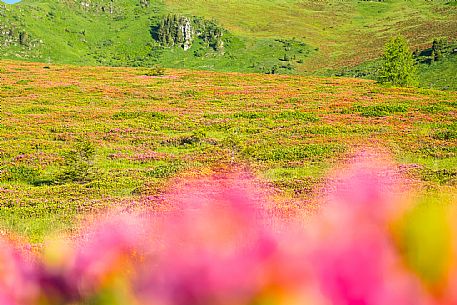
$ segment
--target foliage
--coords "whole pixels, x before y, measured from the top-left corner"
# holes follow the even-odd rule
[[[230,1],[221,9],[218,0],[177,1],[115,0],[80,1],[29,0],[6,6],[0,22],[0,46],[1,58],[33,60],[48,63],[68,63],[86,65],[121,66],[139,66],[148,67],[154,64],[160,64],[165,67],[179,67],[223,71],[246,72],[267,72],[277,74],[323,74],[329,69],[339,69],[343,67],[351,67],[378,56],[386,35],[380,35],[388,27],[392,33],[402,33],[408,37],[415,37],[413,48],[417,48],[439,36],[455,37],[455,6],[451,6],[442,1],[429,1],[413,0],[409,2],[395,1],[347,1],[335,3],[304,1],[264,0]],[[214,20],[218,27],[224,26],[224,52],[214,52],[208,43],[218,46],[210,41],[203,43],[198,42],[187,52],[165,48],[150,37],[150,26],[159,26],[162,17],[167,15],[192,16],[206,20]],[[307,44],[302,54],[298,48],[287,51],[275,39],[296,40]],[[29,36],[29,44],[19,45],[19,31],[25,31]],[[281,62],[285,52],[292,61],[282,69]],[[366,43],[368,36],[370,43]]]
[[[385,46],[383,58],[383,64],[379,73],[380,82],[390,84],[396,86],[412,86],[416,84],[416,72],[415,63],[412,54],[404,37],[398,36],[391,39]]]
[[[21,31],[19,34],[19,41],[21,45],[27,45],[28,43],[29,38],[28,37],[28,33],[24,31]]]
[[[73,149],[65,153],[64,158],[64,166],[62,172],[58,175],[57,180],[59,182],[66,182],[85,183],[90,181],[93,179],[94,171],[94,165],[95,149],[94,145],[90,142],[86,140],[79,140],[75,145]]]
[[[144,74],[144,75],[149,76],[161,76],[165,75],[165,70],[162,66],[158,65],[156,65],[146,71]]]
[[[202,18],[194,18],[193,21],[195,25],[197,36],[201,38],[205,44],[216,51],[220,51],[223,49],[224,45],[223,37],[225,30],[213,20],[206,20]]]
[[[434,39],[429,48],[423,49],[416,49],[414,53],[414,59],[417,64],[417,79],[419,87],[432,88],[443,90],[457,90],[457,78],[454,77],[457,73],[457,44],[446,37]],[[382,66],[382,59],[371,60],[354,67],[342,69],[334,74],[338,76],[363,78],[377,80],[379,76],[379,71]]]
[[[171,11],[190,16],[199,16],[209,19],[215,19],[231,32],[242,37],[261,39],[268,37],[275,37],[283,39],[290,39],[294,37],[313,47],[315,51],[296,69],[294,73],[325,73],[327,69],[340,69],[344,67],[352,67],[368,60],[378,57],[384,43],[386,34],[399,33],[411,38],[415,48],[432,41],[434,37],[441,36],[456,37],[455,17],[456,7],[450,7],[445,2],[412,0],[408,2],[398,1],[354,1],[332,2],[268,0],[233,0],[225,3],[221,10],[219,0],[197,0],[193,1],[165,0],[166,5]],[[278,59],[284,55],[279,53]]]
[[[160,179],[164,179],[172,177],[174,175],[183,169],[183,165],[179,163],[175,162],[168,164],[161,164],[156,166],[145,174],[147,174],[147,176]]]
[[[165,46],[170,47],[176,45],[183,47],[186,42],[186,34],[189,35],[189,39],[188,43],[191,43],[191,39],[192,33],[188,33],[187,31],[191,31],[190,24],[190,19],[183,16],[174,15],[170,15],[164,16],[160,22],[156,33],[158,41]]]
[[[201,39],[204,45],[211,48],[216,51],[220,51],[224,45],[222,38],[224,30],[213,21],[209,21],[202,18],[195,17],[191,18],[174,14],[169,14],[171,15],[164,16],[157,27],[153,27],[152,33],[162,45],[169,47],[177,45],[186,50],[190,49],[194,40]]]
[[[448,50],[449,46],[449,43],[447,37],[441,37],[433,40],[432,47],[432,52],[431,57],[433,61],[436,61],[441,60],[446,53],[450,51]]]
[[[435,88],[441,90],[452,90],[457,91],[457,80],[454,76],[457,72],[457,53],[443,55],[438,61],[436,61],[431,64],[421,64],[418,68],[420,85],[427,88]],[[453,48],[457,47],[455,43]]]
[[[60,238],[44,243],[40,255],[28,249],[29,245],[0,238],[0,300],[7,305],[64,304],[162,304],[167,305],[186,304],[221,305],[276,304],[280,305],[301,304],[352,304],[356,299],[360,304],[377,305],[389,300],[393,304],[404,304],[405,300],[427,304],[452,304],[457,301],[452,283],[457,279],[454,269],[457,258],[456,248],[455,207],[450,199],[443,196],[423,199],[413,205],[394,197],[386,189],[400,187],[405,181],[388,174],[392,169],[369,166],[362,169],[352,168],[347,172],[341,172],[329,187],[332,192],[323,198],[322,212],[309,219],[287,217],[269,212],[268,207],[274,204],[262,195],[268,190],[261,189],[243,173],[200,179],[186,179],[183,186],[175,186],[161,199],[174,207],[170,212],[114,215],[96,219],[76,236],[69,239]],[[151,199],[153,204],[160,204],[159,200]]]
[[[407,112],[408,108],[408,106],[400,104],[396,105],[387,105],[383,104],[381,105],[377,105],[363,106],[357,105],[352,108],[352,111],[360,112],[361,115],[367,117],[383,117],[397,113],[406,112]]]
[[[385,88],[371,81],[356,79],[265,75],[261,74],[222,73],[168,69],[165,77],[144,77],[149,68],[116,68],[49,65],[47,70],[43,64],[4,61],[0,92],[2,111],[0,137],[4,142],[0,150],[0,228],[17,231],[40,243],[55,230],[70,232],[75,228],[74,221],[88,215],[96,214],[108,206],[116,206],[131,200],[139,203],[135,208],[141,206],[148,196],[160,196],[168,184],[183,177],[217,172],[232,164],[240,164],[252,169],[257,176],[276,186],[281,203],[274,207],[278,210],[296,210],[301,205],[294,202],[310,202],[313,194],[322,184],[328,170],[348,160],[355,148],[377,145],[390,152],[404,169],[404,174],[416,179],[418,184],[425,184],[424,188],[445,192],[455,188],[453,174],[457,169],[457,152],[455,148],[455,116],[457,96],[455,92],[412,88]],[[81,151],[81,138],[92,144],[96,154]],[[88,172],[87,176],[78,172],[79,167]]]

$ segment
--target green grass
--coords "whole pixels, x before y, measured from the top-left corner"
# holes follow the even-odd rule
[[[227,33],[224,38],[225,42],[225,47],[223,53],[210,50],[200,44],[195,43],[190,50],[186,51],[180,48],[173,48],[165,50],[162,55],[160,60],[163,65],[167,67],[180,68],[188,68],[219,71],[234,72],[252,72],[271,73],[274,68],[275,73],[287,74],[296,73],[295,69],[314,51],[310,47],[300,41],[289,40],[285,42],[274,39],[261,39],[241,38]],[[283,60],[285,55],[287,55],[287,60]],[[201,54],[197,56],[194,54]]]
[[[349,109],[343,109],[343,113],[358,113],[362,116],[367,117],[383,117],[391,115],[396,113],[407,112],[409,106],[402,104],[389,105],[385,104],[381,104],[377,105],[364,106],[356,105]]]
[[[359,64],[369,59],[377,58],[381,53],[383,44],[392,36],[402,34],[406,36],[414,48],[419,48],[437,36],[444,36],[455,37],[455,32],[457,21],[455,7],[442,2],[410,1],[387,1],[383,2],[361,1],[327,1],[323,2],[309,1],[279,0],[249,0],[245,1],[235,0],[199,0],[193,1],[165,0],[166,8],[172,11],[192,15],[196,15],[216,20],[226,28],[241,37],[272,38],[297,38],[319,50],[306,60],[299,70],[304,71],[310,71],[332,69]]]
[[[243,153],[246,157],[262,161],[271,161],[275,162],[307,160],[314,161],[319,161],[323,158],[329,157],[345,151],[344,145],[320,144],[312,144],[288,147],[284,146],[269,147],[267,143],[262,143],[261,145],[248,147]]]
[[[454,54],[445,58],[442,60],[433,63],[429,65],[425,64],[419,66],[420,86],[428,88],[433,88],[447,90],[453,90],[457,91],[457,54]]]
[[[441,90],[450,90],[457,91],[457,78],[454,76],[457,75],[457,53],[450,54],[447,54],[441,59],[437,61],[431,62],[429,56],[416,56],[417,79],[419,87],[426,88],[431,88]],[[335,73],[334,71],[329,72],[328,75],[335,75],[349,77],[354,77],[377,80],[378,76],[378,71],[383,63],[381,59],[374,60],[368,61],[351,68],[344,68]],[[453,43],[453,48],[457,47],[457,44]]]
[[[1,61],[0,97],[2,104],[0,127],[0,214],[3,227],[26,235],[34,242],[39,242],[54,231],[70,233],[79,219],[108,207],[119,207],[141,208],[145,199],[163,194],[172,179],[219,172],[238,164],[250,169],[256,176],[267,181],[288,199],[305,203],[325,180],[326,173],[362,147],[389,149],[398,162],[407,165],[409,175],[436,190],[455,190],[457,165],[456,136],[456,92],[406,88],[384,88],[369,80],[275,75],[228,73],[166,69],[163,77],[144,76],[144,68],[82,67],[8,61]]]
[[[120,0],[115,2],[113,13],[108,13],[109,1],[101,0],[93,1],[89,9],[85,9],[76,2],[59,2],[55,0],[24,0],[14,5],[7,5],[0,25],[7,29],[14,28],[16,41],[8,46],[0,48],[1,58],[17,58],[47,62],[119,66],[150,66],[159,63],[167,67],[200,69],[220,71],[265,72],[305,74],[314,73],[321,74],[347,67],[352,67],[379,56],[386,41],[392,36],[404,34],[414,49],[422,49],[434,38],[440,36],[455,37],[457,26],[457,7],[442,1],[360,1],[352,0],[348,1],[248,0],[201,0],[191,1],[174,0],[152,1],[150,7],[141,7],[137,1]],[[224,36],[225,48],[223,52],[214,52],[197,42],[186,52],[179,48],[162,48],[151,37],[150,26],[156,24],[160,17],[171,12],[189,16],[197,16],[216,21],[228,31]],[[20,30],[29,33],[29,43],[23,47],[17,42]],[[8,36],[0,36],[0,41],[8,40]],[[430,75],[430,82],[435,82],[435,75]],[[286,54],[287,61],[281,61]]]
[[[0,25],[5,30],[14,29],[13,42],[7,43],[11,37],[7,34],[0,35],[0,58],[83,65],[163,67],[232,72],[246,72],[280,74],[337,75],[375,79],[384,44],[392,37],[400,34],[406,37],[413,50],[423,50],[430,47],[431,41],[437,37],[457,37],[457,6],[445,1],[398,0],[384,1],[349,1],[247,0],[201,0],[191,1],[171,0],[151,1],[149,7],[141,7],[138,1],[119,0],[115,2],[113,12],[109,13],[109,0],[94,0],[88,10],[76,2],[61,2],[54,0],[24,0],[14,5],[6,5]],[[215,51],[197,39],[189,50],[185,51],[179,47],[165,48],[152,38],[151,26],[157,25],[161,17],[170,13],[201,17],[214,21],[225,29],[223,51]],[[457,90],[457,56],[453,54],[436,63],[419,65],[419,86],[427,88]],[[28,41],[24,46],[19,43],[19,32],[28,33]],[[138,72],[148,76],[152,70],[145,69]],[[17,84],[26,84],[31,79],[23,79]]]
[[[117,1],[114,6],[114,13],[110,14],[94,7],[87,11],[76,3],[59,3],[51,0],[45,1],[24,0],[15,5],[7,5],[6,18],[0,25],[6,28],[14,28],[16,32],[25,31],[29,34],[29,43],[25,46],[21,46],[18,41],[8,46],[0,47],[2,58],[20,58],[45,62],[70,63],[88,65],[133,66],[151,66],[160,62],[164,67],[189,68],[224,71],[269,72],[273,70],[277,73],[291,73],[297,64],[305,59],[312,51],[305,43],[289,39],[283,41],[275,38],[261,39],[242,37],[228,33],[224,35],[225,48],[223,52],[216,52],[197,42],[187,52],[179,48],[162,48],[151,36],[150,27],[158,22],[159,18],[168,12],[167,7],[159,1],[152,1],[149,7],[140,7],[138,3],[130,1]],[[291,60],[281,61],[286,54]],[[8,39],[8,35],[0,36],[0,40]],[[109,2],[98,1],[93,3],[105,3],[106,8]],[[17,41],[18,34],[14,34]]]

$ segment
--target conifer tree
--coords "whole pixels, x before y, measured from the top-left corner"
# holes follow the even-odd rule
[[[382,66],[379,72],[379,79],[381,83],[387,83],[396,86],[414,86],[416,83],[416,69],[414,60],[405,38],[401,36],[394,37],[385,46]]]
[[[448,44],[447,38],[443,37],[439,38],[437,38],[433,40],[432,47],[432,56],[431,56],[433,61],[437,61],[441,59],[446,51]]]

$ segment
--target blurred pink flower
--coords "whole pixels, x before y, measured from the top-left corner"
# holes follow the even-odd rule
[[[88,228],[77,241],[76,246],[68,257],[64,258],[63,264],[57,266],[52,266],[43,263],[39,273],[39,281],[43,294],[43,298],[50,304],[63,304],[80,302],[95,295],[112,283],[114,279],[123,279],[128,282],[129,269],[134,263],[135,255],[139,255],[144,246],[144,227],[140,218],[125,215],[121,216],[110,217]]]
[[[126,276],[123,272],[127,272],[129,263],[133,256],[143,248],[143,226],[140,218],[129,216],[118,217],[119,216],[101,222],[88,230],[78,245],[75,255],[70,260],[68,275],[72,283],[77,286],[80,291],[84,293],[93,291],[101,287],[106,280],[117,273]]]
[[[36,303],[39,290],[36,280],[35,266],[32,260],[27,260],[26,257],[6,241],[0,239],[0,304],[5,305],[31,305]]]
[[[429,291],[417,274],[417,270],[429,270],[435,266],[431,259],[417,260],[417,264],[407,264],[404,252],[419,250],[417,245],[430,230],[422,228],[415,218],[405,224],[407,234],[402,247],[393,234],[392,217],[401,206],[389,192],[390,185],[398,182],[376,172],[358,169],[339,178],[322,211],[311,220],[281,218],[267,210],[271,206],[266,197],[246,175],[189,180],[160,196],[160,202],[173,207],[171,211],[109,217],[88,228],[59,262],[53,264],[44,260],[29,261],[6,242],[0,242],[0,305],[33,305],[39,299],[47,305],[81,303],[101,294],[111,293],[112,297],[98,299],[102,304],[207,305],[221,305],[266,304],[285,305],[318,304],[351,305],[412,304],[416,305],[456,304],[455,259],[444,279],[450,284],[437,291]],[[440,222],[441,217],[427,223],[431,226]],[[449,228],[452,232],[454,240],[457,228]],[[447,249],[447,239],[443,239],[443,249]],[[433,242],[438,233],[427,237]]]
[[[160,228],[162,251],[142,268],[141,274],[137,282],[137,291],[141,298],[150,304],[250,304],[268,289],[275,289],[286,291],[294,286],[304,288],[304,267],[289,264],[298,262],[297,258],[290,255],[290,261],[287,251],[282,251],[281,238],[284,234],[275,231],[270,224],[272,216],[266,214],[262,207],[263,203],[241,188],[224,185],[215,181],[209,181],[204,186],[194,185],[189,189],[180,192],[185,198],[179,212],[174,214],[164,222],[164,226]],[[206,187],[211,190],[211,194],[202,190]],[[299,260],[303,262],[302,255]]]
[[[403,265],[390,235],[389,222],[391,215],[391,205],[396,203],[393,197],[389,195],[386,189],[389,185],[389,177],[379,177],[371,171],[357,170],[348,173],[338,185],[335,192],[331,197],[324,213],[317,216],[316,222],[308,229],[317,231],[313,235],[311,255],[314,266],[313,270],[320,283],[323,293],[328,296],[332,304],[359,304],[363,305],[378,304],[425,304],[427,299],[425,292],[414,274],[408,273]]]

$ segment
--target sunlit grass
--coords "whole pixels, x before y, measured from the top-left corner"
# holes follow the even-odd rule
[[[41,240],[49,231],[71,229],[73,221],[81,216],[125,200],[133,200],[160,194],[170,179],[240,164],[249,168],[255,175],[272,183],[290,199],[305,200],[311,196],[329,170],[341,163],[354,152],[365,147],[379,147],[392,152],[398,162],[405,165],[409,175],[435,189],[455,187],[457,164],[455,145],[455,129],[456,93],[422,89],[384,88],[371,81],[342,78],[326,78],[167,70],[164,77],[143,76],[142,69],[54,66],[44,69],[42,64],[2,62],[0,97],[2,101],[0,168],[0,196],[4,226],[29,235],[34,240]],[[68,160],[85,141],[94,147],[93,157]],[[77,176],[74,170],[83,167],[88,177]]]

